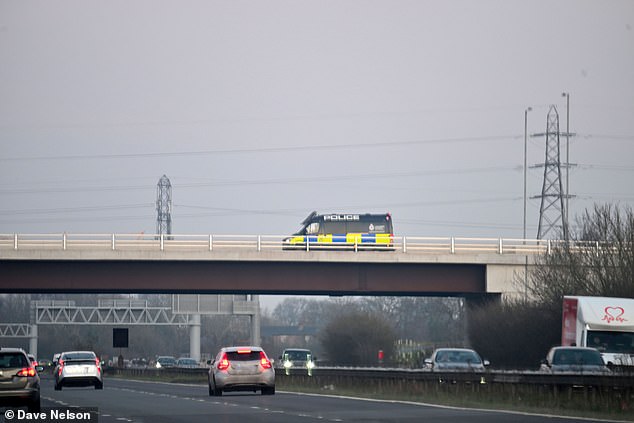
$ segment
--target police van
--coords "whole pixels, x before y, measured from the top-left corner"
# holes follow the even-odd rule
[[[318,214],[314,210],[302,223],[300,230],[292,236],[284,239],[283,249],[352,249],[356,250],[363,249],[379,249],[388,250],[393,248],[393,227],[390,213],[380,214],[364,214],[344,213]]]

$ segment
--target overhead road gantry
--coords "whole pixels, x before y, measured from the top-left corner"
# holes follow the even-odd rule
[[[189,327],[190,337],[190,357],[199,359],[201,355],[200,348],[200,339],[201,315],[243,315],[251,318],[251,341],[255,345],[260,343],[259,301],[257,296],[243,295],[238,296],[228,295],[218,296],[174,295],[171,306],[150,306],[146,300],[132,299],[100,299],[96,305],[79,306],[72,300],[45,300],[31,301],[31,323],[0,323],[0,338],[29,338],[29,352],[38,356],[38,325],[124,326],[161,326],[172,325]]]

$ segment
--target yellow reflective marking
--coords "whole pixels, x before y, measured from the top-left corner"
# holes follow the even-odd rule
[[[304,237],[302,236],[297,236],[292,238],[291,237],[290,243],[293,244],[304,243]]]
[[[378,245],[378,243],[385,244],[389,244],[390,242],[390,234],[376,234],[376,241],[375,241]]]

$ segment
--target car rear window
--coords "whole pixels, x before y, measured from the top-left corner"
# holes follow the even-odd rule
[[[70,353],[68,354],[64,354],[62,358],[63,360],[67,361],[88,360],[95,360],[95,355],[92,353]]]
[[[260,351],[240,352],[234,351],[236,352],[226,352],[228,360],[233,361],[260,361]]]
[[[604,365],[602,357],[598,352],[590,350],[557,350],[554,355],[553,360],[553,364],[558,365],[597,365],[601,366]]]
[[[439,362],[467,363],[480,363],[481,361],[479,357],[473,352],[467,351],[440,351],[437,353],[436,360]]]
[[[14,352],[10,353],[0,353],[0,368],[9,368],[28,367],[29,365],[27,358],[22,354]]]

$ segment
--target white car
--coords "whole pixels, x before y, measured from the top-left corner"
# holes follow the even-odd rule
[[[55,382],[54,387],[55,390],[62,390],[62,386],[94,386],[95,389],[103,389],[102,370],[100,360],[93,351],[70,351],[61,353],[56,367],[54,371]]]
[[[226,391],[256,391],[260,390],[262,395],[275,395],[275,372],[270,360],[262,348],[253,346],[242,346],[238,347],[225,347],[220,350],[214,359],[209,362],[211,366],[208,375],[209,396],[220,396]]]

